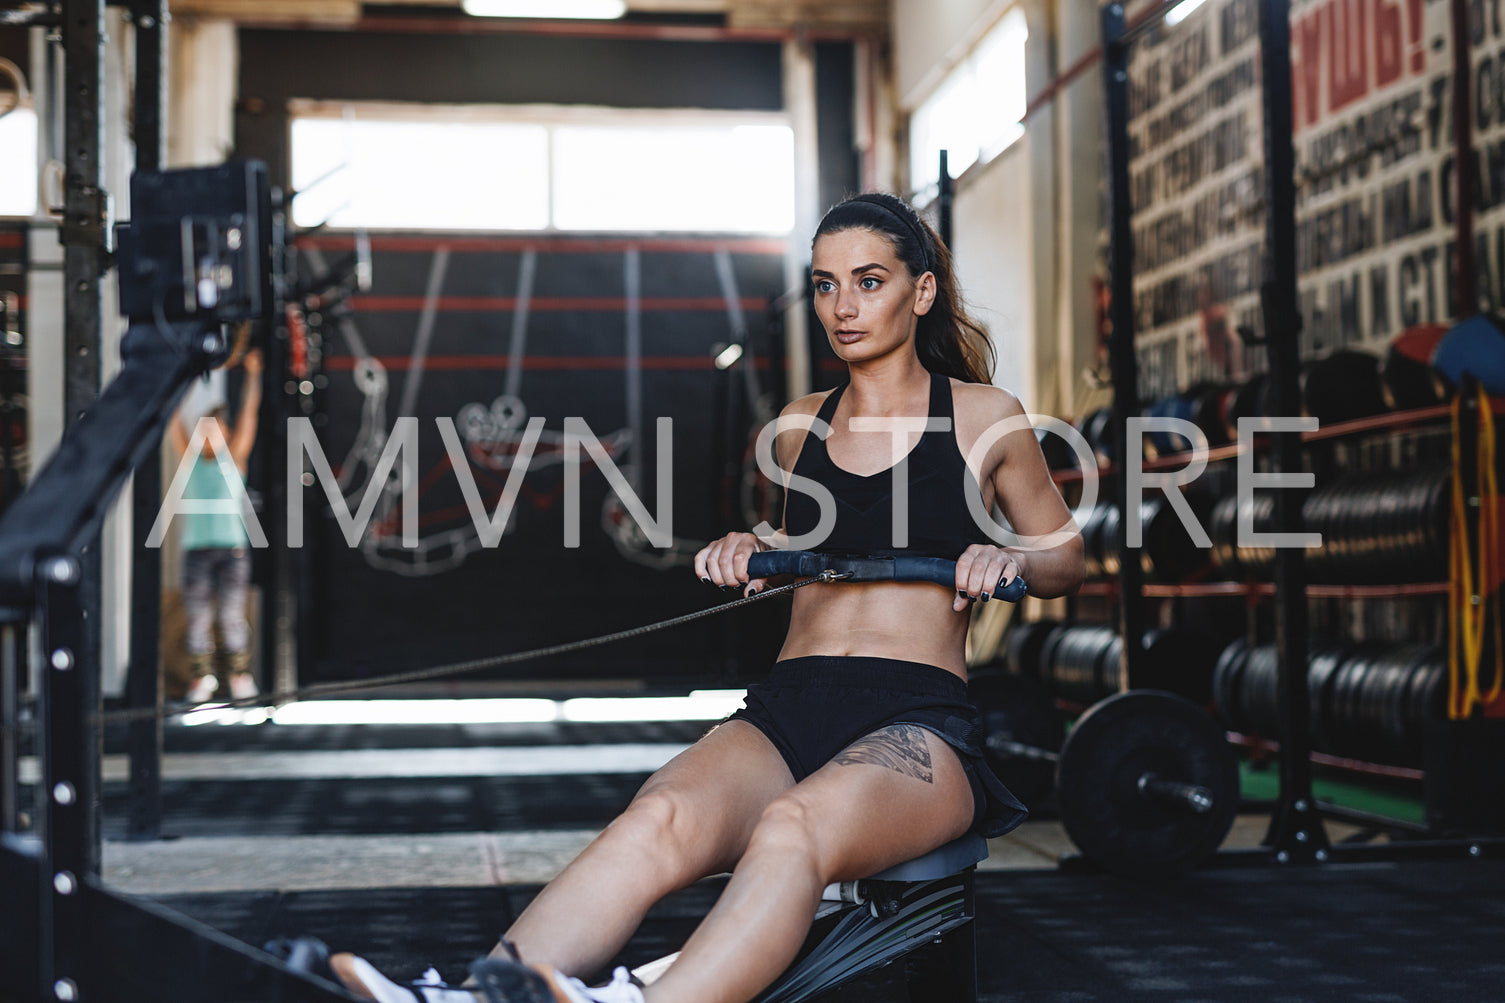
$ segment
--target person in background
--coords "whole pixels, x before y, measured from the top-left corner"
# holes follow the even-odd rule
[[[187,616],[187,645],[195,676],[188,693],[189,702],[204,703],[220,690],[213,628],[217,616],[230,697],[238,699],[257,695],[258,689],[250,663],[250,627],[245,610],[250,571],[249,545],[244,520],[231,513],[185,513],[180,516],[181,533],[183,597]],[[257,433],[261,395],[262,356],[257,349],[246,353],[242,362],[245,374],[238,414],[232,432],[225,419],[226,409],[222,404],[203,417],[215,421],[243,483]],[[185,499],[230,499],[234,497],[218,462],[212,440],[206,439],[199,455],[194,457]],[[169,437],[176,463],[181,464],[189,447],[190,435],[182,414],[169,423]]]

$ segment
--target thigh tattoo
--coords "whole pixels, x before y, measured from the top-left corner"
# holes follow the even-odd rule
[[[933,784],[933,768],[924,729],[914,725],[893,725],[860,739],[840,752],[832,761],[839,765],[869,764],[883,767]]]

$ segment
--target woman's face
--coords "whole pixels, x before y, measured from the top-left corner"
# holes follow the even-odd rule
[[[816,312],[838,357],[849,364],[872,360],[905,348],[912,350],[916,319],[929,310],[934,298],[934,276],[928,271],[917,280],[912,278],[889,238],[867,229],[850,229],[822,235],[815,240],[812,252],[813,295]]]

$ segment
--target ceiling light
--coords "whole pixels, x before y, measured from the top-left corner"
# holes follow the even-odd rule
[[[547,19],[613,19],[622,17],[626,11],[626,0],[464,0],[463,7],[466,13],[475,16]]]

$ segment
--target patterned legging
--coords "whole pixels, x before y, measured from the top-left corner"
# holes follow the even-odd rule
[[[250,574],[250,554],[243,548],[228,549],[209,548],[184,551],[184,599],[187,615],[187,643],[190,654],[201,655],[213,652],[212,626],[217,612],[224,650],[230,654],[248,651],[250,627],[245,614],[247,591]]]

